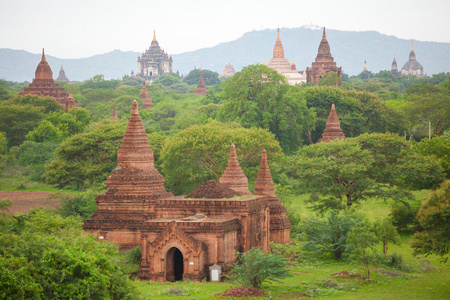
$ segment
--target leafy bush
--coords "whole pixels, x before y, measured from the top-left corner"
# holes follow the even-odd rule
[[[95,201],[95,195],[83,195],[81,194],[73,196],[74,195],[59,194],[55,194],[51,197],[61,199],[60,203],[60,207],[56,210],[64,217],[75,216],[80,216],[84,220],[89,218],[96,212],[97,208]]]
[[[346,243],[347,236],[356,224],[356,220],[347,213],[346,212],[340,213],[336,210],[332,210],[328,214],[327,218],[323,219],[316,218],[307,219],[303,221],[303,233],[306,237],[306,241],[303,245],[304,249],[318,255],[322,255],[326,253],[331,253],[336,259],[340,259],[344,253],[350,252],[352,247]]]
[[[418,221],[416,217],[419,207],[415,205],[407,203],[401,203],[397,202],[392,205],[390,216],[392,220],[392,224],[400,231],[406,231],[411,228],[418,227]]]
[[[263,251],[256,247],[244,253],[236,252],[238,261],[232,265],[233,271],[227,278],[235,281],[244,286],[250,286],[256,288],[260,288],[264,281],[271,281],[280,282],[277,278],[282,278],[291,277],[287,268],[288,262],[284,257],[277,253],[271,253]]]

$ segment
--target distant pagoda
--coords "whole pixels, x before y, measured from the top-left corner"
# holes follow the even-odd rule
[[[396,63],[395,54],[394,57],[391,67],[391,73],[395,76],[399,76],[401,75],[399,71],[398,70],[397,61]]]
[[[290,85],[294,85],[299,84],[303,82],[306,82],[306,78],[304,73],[298,72],[295,66],[295,61],[294,64],[294,70],[288,60],[284,56],[284,50],[283,46],[281,42],[280,34],[280,30],[278,28],[277,37],[273,51],[273,56],[267,65],[270,68],[276,70],[280,74],[286,77],[287,80]],[[263,61],[263,65],[266,63]]]
[[[231,63],[227,63],[229,64],[225,65],[223,72],[220,76],[225,78],[232,77],[235,73],[236,72],[233,65]]]
[[[68,100],[69,95],[66,93],[65,89],[60,87],[54,80],[52,71],[50,66],[46,60],[44,50],[43,48],[42,52],[42,56],[41,60],[36,69],[35,73],[35,77],[31,83],[30,83],[28,88],[25,88],[23,92],[19,93],[21,96],[29,94],[52,97],[56,99],[59,103],[65,107]]]
[[[200,78],[199,83],[195,91],[193,92],[196,94],[204,96],[205,95],[207,91],[203,78],[203,74],[201,71],[201,75]]]
[[[65,72],[63,68],[63,65],[61,65],[61,69],[59,73],[59,75],[56,80],[57,81],[69,82],[69,79],[66,77]]]
[[[152,102],[152,99],[148,93],[148,91],[147,91],[145,82],[144,80],[143,85],[141,92],[139,96],[143,101],[143,109],[151,108],[155,107],[154,106]]]
[[[329,72],[335,72],[338,76],[339,80],[338,85],[341,86],[342,84],[342,67],[338,68],[336,63],[333,58],[330,51],[330,47],[326,37],[325,26],[323,29],[323,35],[318,49],[318,53],[315,59],[315,62],[313,62],[311,68],[308,67],[306,70],[307,82],[312,82],[318,84],[321,77],[325,74]]]
[[[326,123],[326,127],[323,133],[321,138],[318,140],[318,144],[320,142],[331,142],[332,140],[339,139],[344,139],[345,135],[341,129],[339,120],[337,114],[335,110],[335,106],[336,105],[332,104],[331,110]]]
[[[412,41],[411,50],[409,56],[409,60],[404,64],[401,70],[401,74],[404,75],[413,75],[417,77],[424,77],[424,73],[422,65],[416,60],[416,56],[415,55],[413,42]]]
[[[151,83],[162,75],[164,74],[168,74],[173,72],[173,62],[172,57],[167,54],[159,45],[158,41],[156,39],[156,35],[154,31],[153,39],[149,48],[138,57],[137,65],[138,69],[135,77],[140,77],[146,81]]]

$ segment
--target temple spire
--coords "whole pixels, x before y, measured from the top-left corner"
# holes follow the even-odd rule
[[[43,47],[42,52],[42,56],[41,60],[44,61],[46,61],[44,49]]]
[[[116,119],[118,119],[118,117],[116,113],[115,103],[113,103],[113,109],[112,113],[111,120]]]
[[[327,41],[326,35],[326,31],[324,26],[323,31],[322,41]]]
[[[267,160],[267,156],[266,151],[267,150],[263,149],[261,159],[260,168],[258,174],[257,179],[254,186],[254,194],[257,195],[275,196],[275,189],[274,185]]]
[[[233,143],[230,148],[230,155],[228,164],[222,176],[219,180],[220,183],[224,185],[233,190],[240,195],[252,195],[248,188],[248,180],[241,168],[238,161],[236,155],[235,146]]]
[[[284,49],[282,45],[280,35],[280,31],[278,27],[278,30],[276,42],[273,51],[273,58],[284,58]]]
[[[206,88],[203,78],[203,74],[201,71],[201,75],[200,78],[199,83],[194,93],[200,95],[205,95],[207,91]]]
[[[326,127],[322,136],[318,141],[319,142],[330,142],[335,139],[344,139],[345,135],[341,129],[339,120],[337,114],[335,110],[335,106],[336,105],[332,104],[331,110],[326,123]]]
[[[414,51],[414,47],[413,42],[412,40],[411,51]]]
[[[154,29],[153,40],[153,41],[157,41],[156,36],[155,30]]]

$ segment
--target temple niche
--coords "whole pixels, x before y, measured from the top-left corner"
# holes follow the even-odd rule
[[[105,193],[97,196],[96,201],[98,208],[94,215],[84,223],[83,227],[86,231],[97,234],[98,239],[117,242],[123,249],[141,246],[142,254],[139,276],[141,280],[162,281],[193,280],[200,281],[205,278],[209,279],[209,268],[215,264],[221,267],[226,274],[230,269],[229,265],[236,261],[235,251],[245,252],[256,246],[268,252],[270,240],[285,244],[289,242],[290,230],[291,225],[286,215],[286,210],[274,193],[274,186],[264,150],[262,154],[260,168],[255,186],[255,194],[251,194],[248,188],[248,181],[238,163],[234,145],[231,146],[228,166],[220,181],[208,181],[187,196],[174,196],[164,189],[164,178],[154,166],[153,153],[140,118],[137,101],[133,101],[132,111],[126,132],[118,153],[117,166],[107,180],[107,189]]]
[[[159,45],[158,41],[156,39],[156,35],[154,31],[153,39],[149,48],[145,50],[142,54],[143,55],[138,57],[137,65],[138,71],[137,69],[136,77],[142,78],[144,80],[151,83],[162,75],[164,74],[168,74],[173,72],[173,63],[172,56],[169,56]]]
[[[294,59],[292,66],[289,62],[284,56],[284,49],[281,42],[280,33],[279,28],[278,30],[277,37],[273,51],[273,56],[270,60],[267,66],[275,70],[282,75],[286,77],[287,80],[290,85],[295,85],[303,83],[301,82],[306,82],[306,77],[305,72],[301,72],[297,71]],[[265,61],[263,61],[263,65],[265,65]]]
[[[342,130],[340,126],[340,122],[336,113],[334,104],[332,104],[331,110],[326,123],[326,127],[322,135],[322,136],[318,141],[318,143],[323,142],[330,142],[336,139],[344,139],[345,135]]]
[[[19,93],[21,96],[29,94],[53,97],[62,105],[66,108],[66,112],[70,108],[78,106],[78,102],[73,98],[72,93],[66,94],[65,89],[60,87],[53,79],[53,73],[50,66],[46,60],[44,50],[44,48],[42,52],[42,57],[40,62],[37,67],[35,73],[35,77],[30,84],[28,88],[25,88],[23,92]],[[70,102],[67,104],[68,100]]]
[[[308,67],[306,70],[307,82],[312,82],[318,84],[321,77],[326,73],[331,72],[335,72],[338,76],[339,79],[338,86],[342,86],[342,67],[338,68],[336,63],[333,58],[330,51],[330,47],[326,37],[325,26],[323,29],[323,34],[321,42],[318,49],[318,53],[315,59],[315,62],[313,62],[311,68]]]
[[[422,65],[416,60],[416,56],[415,55],[413,42],[412,41],[411,50],[409,56],[409,60],[404,64],[401,70],[401,75],[413,75],[417,77],[424,77],[424,73]]]

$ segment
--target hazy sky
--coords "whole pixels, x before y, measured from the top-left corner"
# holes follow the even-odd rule
[[[333,29],[362,31],[371,30],[401,38],[427,41],[450,42],[450,0],[371,0],[307,0],[227,0],[221,1],[205,0],[24,0],[0,0],[0,48],[22,49],[34,53],[40,53],[44,46],[47,54],[61,58],[80,58],[108,52],[116,49],[142,52],[150,46],[154,29],[160,45],[171,55],[212,46],[239,38],[244,32],[269,28],[298,27],[312,24]]]

